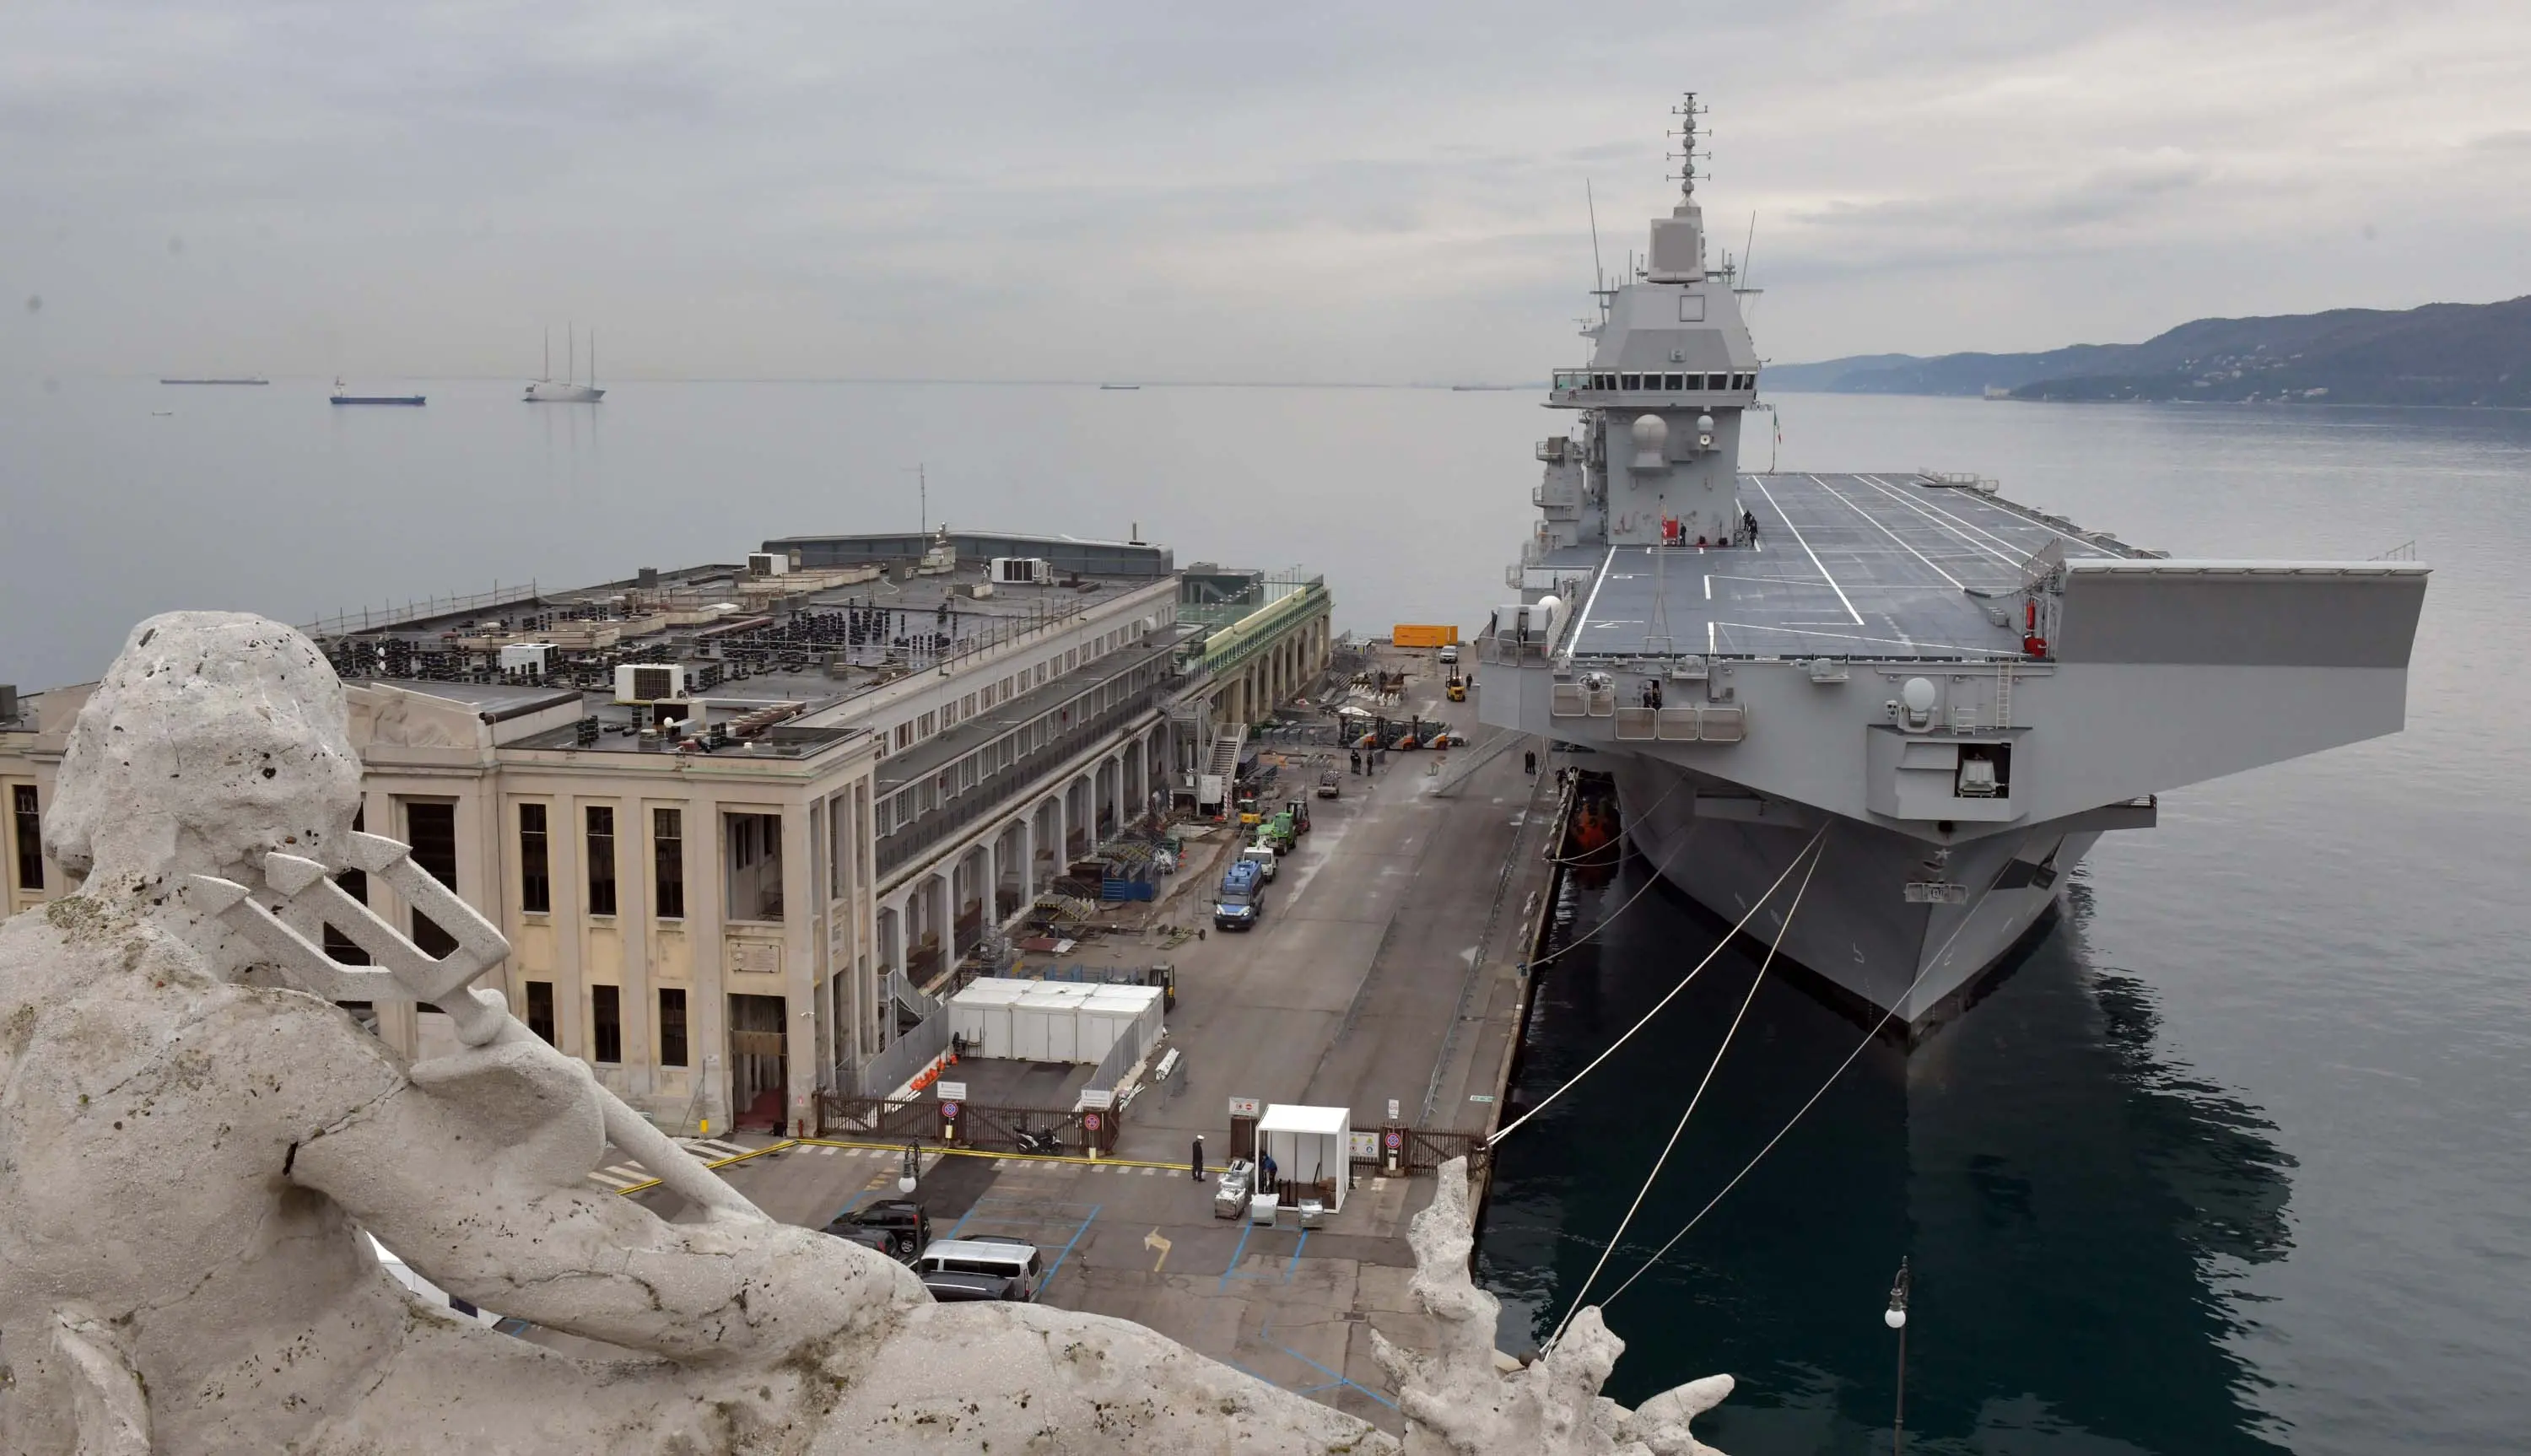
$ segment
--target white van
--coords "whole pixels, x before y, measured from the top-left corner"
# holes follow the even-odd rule
[[[990,1298],[1021,1302],[1034,1302],[1044,1274],[1040,1250],[1021,1240],[982,1235],[970,1239],[940,1239],[928,1244],[915,1265],[916,1270],[933,1290],[935,1299]]]
[[[1456,644],[1449,644],[1440,647],[1438,653],[1438,662],[1445,665],[1456,664],[1460,659],[1459,648]]]
[[[1279,857],[1269,845],[1253,844],[1242,851],[1240,859],[1244,862],[1260,865],[1262,879],[1270,882],[1276,878]]]

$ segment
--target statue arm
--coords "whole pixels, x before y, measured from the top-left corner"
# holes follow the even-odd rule
[[[637,1204],[591,1188],[584,1178],[604,1153],[596,1089],[582,1065],[534,1039],[503,1042],[416,1066],[410,1076],[299,1145],[290,1164],[294,1181],[326,1194],[431,1281],[482,1308],[597,1340],[684,1360],[776,1357],[842,1337],[876,1334],[924,1295],[910,1273],[881,1255],[815,1231],[769,1222],[667,1223]]]

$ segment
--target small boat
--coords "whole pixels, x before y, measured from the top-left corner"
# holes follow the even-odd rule
[[[347,393],[345,381],[339,376],[335,382],[335,391],[330,397],[330,403],[337,406],[367,405],[419,407],[425,405],[425,397],[418,394],[397,396],[381,395],[358,395]]]
[[[553,381],[550,375],[550,340],[548,327],[545,338],[545,365],[542,378],[527,385],[522,399],[526,402],[574,403],[595,403],[602,399],[605,390],[594,385],[594,333],[592,329],[591,381],[585,384],[573,381],[576,375],[576,335],[567,324],[567,368],[565,381]]]
[[[164,385],[206,385],[264,386],[269,384],[269,379],[261,377],[242,376],[235,377],[162,377],[158,382]]]

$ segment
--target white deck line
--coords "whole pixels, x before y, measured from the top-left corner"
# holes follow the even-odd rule
[[[1933,648],[1990,657],[2018,659],[2025,655],[2018,649],[2004,649],[1895,638],[1884,638],[1777,624],[1766,625],[1725,622],[1718,624],[1749,632],[1779,632],[1808,637],[1818,637],[1862,643],[1897,645],[1912,649]],[[1710,629],[1717,624],[1709,622]]]
[[[2082,536],[2068,532],[2046,522],[2008,511],[2016,524],[2036,528],[2061,538],[2085,551],[2110,559],[2123,559]],[[1964,517],[1928,502],[1927,507],[2012,549],[2019,549],[2017,543]],[[1857,476],[1885,489],[1895,489],[1876,476]]]
[[[1777,502],[1762,478],[1751,476],[1778,514],[1779,519],[1810,557],[1815,567],[1838,596],[1856,626],[1865,625],[1865,620],[1849,599],[1793,523]]]
[[[1581,633],[1587,626],[1601,589],[1612,569],[1617,547],[1611,545],[1608,549],[1601,571],[1595,580],[1580,615],[1575,620],[1571,633],[1572,638],[1577,641]]]
[[[1810,478],[1886,535],[1905,550],[1940,575],[1954,588],[1965,590],[1965,586],[1938,564],[1918,550],[1883,523],[1849,499],[1820,476],[1813,474]]]
[[[2008,551],[2021,550],[2019,543],[1966,516],[1931,502],[1923,502],[1923,508],[1994,541]],[[2061,537],[2088,550],[2096,548],[2078,536],[2071,535],[2044,523],[2010,513],[2015,524],[2035,528]],[[1878,476],[1857,476],[1884,491],[1895,491],[1896,487]]]
[[[1975,536],[1962,528],[1967,524],[1926,507],[1873,476],[1857,475],[1856,478],[1878,489],[1934,526],[1939,531],[1953,536],[1970,549],[2001,562],[2017,571],[2025,566],[2031,553],[2011,554],[1977,538],[1984,534],[1991,540],[2001,539],[1980,530]]]

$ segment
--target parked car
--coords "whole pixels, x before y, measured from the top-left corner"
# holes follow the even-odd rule
[[[1323,799],[1335,799],[1341,797],[1342,775],[1337,769],[1329,768],[1321,773],[1316,792],[1318,797]]]
[[[1035,1302],[1044,1272],[1039,1249],[1023,1240],[982,1235],[971,1238],[934,1240],[926,1247],[915,1267],[937,1300],[942,1298],[941,1287],[968,1291],[984,1287],[968,1282],[977,1276],[1001,1281],[998,1298],[1018,1302]],[[979,1292],[953,1293],[953,1299],[975,1299],[996,1297]],[[943,1276],[970,1276],[954,1279]]]
[[[1012,1280],[1001,1276],[943,1271],[926,1272],[921,1277],[927,1290],[936,1303],[1009,1301],[1019,1297],[1012,1292]]]
[[[1460,659],[1459,646],[1455,644],[1449,644],[1440,647],[1438,653],[1438,661],[1442,664],[1456,664]]]
[[[901,1261],[911,1261],[917,1252],[929,1242],[928,1218],[920,1204],[910,1200],[885,1200],[841,1213],[825,1226],[825,1232],[880,1251]]]

